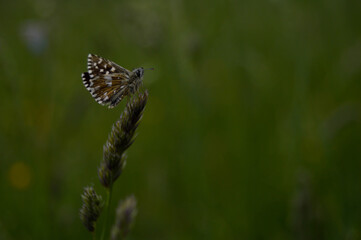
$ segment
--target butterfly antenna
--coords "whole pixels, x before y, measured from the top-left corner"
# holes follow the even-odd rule
[[[154,70],[153,66],[152,68],[143,69],[146,70]]]

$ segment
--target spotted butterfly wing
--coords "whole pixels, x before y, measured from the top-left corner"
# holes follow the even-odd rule
[[[108,105],[109,108],[113,108],[122,100],[124,96],[128,95],[128,83],[132,72],[124,68],[111,61],[93,54],[88,54],[88,71],[82,74],[83,83],[92,96],[99,104],[104,105]]]

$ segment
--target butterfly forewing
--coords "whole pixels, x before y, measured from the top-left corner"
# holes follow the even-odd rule
[[[130,71],[122,67],[111,61],[93,54],[89,54],[88,57],[88,71],[92,78],[92,74],[94,76],[104,74],[120,73],[128,76],[132,73]]]
[[[88,59],[88,72],[83,73],[82,76],[83,82],[85,86],[98,103],[103,105],[107,105],[111,108],[117,105],[127,93],[127,88],[128,82],[131,72],[128,70],[106,59],[93,54],[89,54]]]

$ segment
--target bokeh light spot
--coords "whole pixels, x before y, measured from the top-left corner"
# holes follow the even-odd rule
[[[26,189],[30,184],[31,182],[31,171],[29,167],[25,163],[21,162],[16,162],[10,167],[8,176],[11,186],[20,190]]]

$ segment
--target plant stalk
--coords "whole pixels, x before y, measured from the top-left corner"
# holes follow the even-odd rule
[[[104,240],[105,232],[109,229],[108,227],[110,208],[111,199],[112,195],[112,190],[113,184],[110,184],[109,188],[107,190],[107,198],[105,208],[106,208],[105,217],[102,233],[101,238],[101,240]]]

